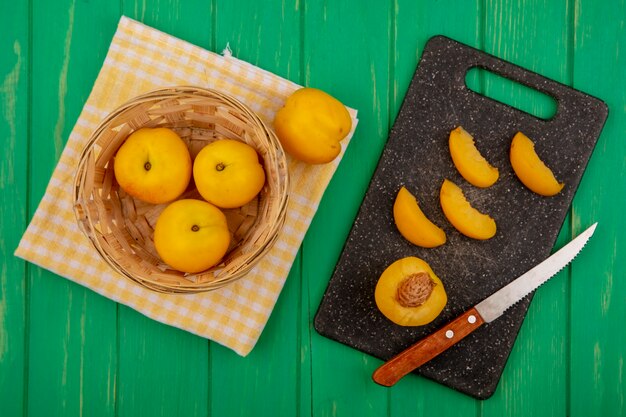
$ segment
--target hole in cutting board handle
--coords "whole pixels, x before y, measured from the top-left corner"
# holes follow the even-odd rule
[[[465,81],[467,88],[478,94],[485,96],[493,100],[506,104],[544,120],[551,120],[556,114],[558,105],[556,100],[551,96],[485,69],[480,67],[472,67],[466,72]]]

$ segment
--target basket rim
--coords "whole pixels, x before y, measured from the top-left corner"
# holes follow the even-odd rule
[[[290,183],[286,154],[274,131],[248,106],[228,93],[213,89],[188,85],[157,88],[131,98],[108,113],[94,129],[89,138],[85,143],[80,154],[74,177],[73,188],[73,211],[79,228],[88,239],[104,261],[117,272],[145,287],[155,291],[167,293],[196,293],[218,289],[244,276],[262,259],[275,243],[285,222]],[[85,206],[89,198],[84,198],[83,193],[87,179],[84,172],[89,156],[95,151],[94,146],[103,133],[114,120],[126,111],[139,105],[153,101],[160,101],[177,97],[202,97],[218,99],[242,111],[261,127],[271,144],[276,147],[278,161],[277,166],[282,168],[279,176],[279,192],[276,214],[267,233],[268,238],[255,250],[238,256],[244,258],[244,262],[248,262],[243,269],[214,280],[195,283],[190,280],[177,285],[144,276],[138,276],[128,271],[122,266],[107,252],[94,234],[99,232],[94,230],[90,212]],[[185,274],[191,276],[205,273],[211,269],[195,274]],[[86,224],[85,219],[92,225]]]

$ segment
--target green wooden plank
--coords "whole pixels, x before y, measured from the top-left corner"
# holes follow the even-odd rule
[[[119,306],[119,340],[117,394],[117,416],[123,417],[156,416],[208,416],[208,393],[209,389],[208,366],[208,350],[206,340],[179,329],[156,322],[125,306]]]
[[[273,312],[255,348],[245,359],[217,344],[211,344],[211,413],[216,416],[247,415],[264,416],[288,416],[297,415],[301,406],[310,409],[306,392],[302,395],[299,382],[302,374],[300,355],[300,341],[298,337],[300,325],[300,296],[301,290],[300,259],[297,258]],[[229,46],[234,56],[281,76],[297,81],[300,74],[300,14],[299,5],[297,1],[277,2],[251,2],[244,7],[239,3],[219,0],[216,5],[216,48],[218,52]],[[230,375],[226,383],[222,383],[224,375]],[[245,401],[232,401],[233,398],[241,398]]]
[[[193,0],[189,1],[173,0],[121,0],[123,14],[166,33],[205,48],[213,47],[214,37],[214,30],[213,32],[215,0]]]
[[[575,2],[574,28],[575,32],[573,81],[575,87],[601,98],[608,104],[610,114],[574,201],[573,210],[573,229],[577,234],[594,222],[599,222],[596,233],[576,263],[572,266],[571,289],[571,386],[569,414],[573,416],[603,415],[620,416],[626,415],[626,392],[624,364],[626,353],[626,334],[623,330],[626,313],[626,271],[622,255],[626,246],[626,220],[623,215],[626,205],[622,194],[626,187],[626,178],[623,174],[626,169],[626,144],[623,137],[626,130],[626,82],[623,71],[625,65],[626,31],[624,24],[626,9],[624,2],[611,2],[600,6],[597,2],[582,0]]]
[[[564,415],[566,410],[568,321],[569,288],[568,274],[566,269],[537,291],[504,372],[499,386],[493,398],[482,405],[483,415]],[[572,35],[569,30],[570,10],[566,3],[547,3],[542,0],[527,0],[523,2],[513,1],[487,1],[485,8],[485,30],[484,47],[487,52],[564,83],[571,83],[570,41]],[[489,96],[535,115],[547,117],[554,113],[555,104],[552,99],[515,83],[487,75],[483,77],[484,93]],[[562,244],[570,239],[569,223],[565,223],[558,243]]]
[[[345,104],[359,111],[359,124],[349,147],[324,196],[304,242],[303,251],[303,278],[308,286],[306,302],[310,309],[310,321],[315,314],[353,222],[387,137],[389,120],[390,48],[391,25],[393,9],[390,2],[364,1],[346,1],[342,2],[305,2],[303,51],[305,67],[305,82],[307,86],[320,88],[335,96]],[[371,375],[380,362],[372,357],[323,337],[313,330],[303,336],[311,338],[312,413],[317,416],[338,415],[378,416],[387,413],[388,403],[387,390],[372,382]]]
[[[115,304],[82,287],[35,266],[29,268],[30,306],[28,385],[28,414],[49,416],[62,415],[113,415],[116,357],[115,345],[116,333],[116,309]],[[31,127],[29,208],[31,215],[40,201],[63,147],[97,75],[115,26],[115,19],[109,19],[119,13],[118,7],[107,2],[83,3],[70,2],[54,3],[35,1],[32,6],[32,74]],[[93,27],[94,19],[112,24]]]
[[[299,326],[300,262],[297,258],[273,312],[258,342],[250,354],[243,358],[229,349],[215,343],[211,343],[210,356],[210,367],[211,371],[210,384],[211,400],[210,415],[221,416],[297,416],[301,405],[306,410],[307,393],[301,394],[299,382],[302,374],[307,369],[302,370],[300,364],[300,341],[297,336]]]
[[[310,313],[312,309],[310,305],[308,286],[303,273],[302,262],[302,248],[299,257],[297,258],[299,271],[299,293],[298,295],[300,302],[298,306],[299,332],[296,336],[299,342],[299,370],[296,382],[299,386],[298,399],[299,405],[298,412],[300,417],[309,416],[313,416],[313,390],[314,388],[313,379],[311,341],[311,335],[314,330],[312,320]]]
[[[6,417],[23,415],[26,391],[24,370],[27,362],[26,325],[27,312],[25,262],[12,256],[27,222],[27,194],[28,110],[29,88],[28,78],[29,60],[29,12],[27,3],[9,4],[9,11],[0,15],[0,27],[4,28],[5,35],[0,38],[0,50],[5,51],[0,57],[0,138],[5,155],[0,162],[0,194],[5,195],[0,214],[0,251],[3,261],[0,282],[0,403]]]
[[[221,52],[228,44],[234,56],[295,82],[300,82],[301,64],[300,50],[301,44],[301,2],[297,0],[264,2],[250,2],[245,6],[236,2],[216,0],[216,51]]]
[[[392,110],[390,116],[390,129],[400,107],[409,83],[417,66],[419,58],[428,39],[436,35],[443,35],[472,46],[480,47],[482,38],[481,11],[481,1],[467,2],[457,2],[450,0],[434,3],[399,0],[395,2],[394,17],[395,21],[393,67],[393,74],[390,104]],[[424,378],[410,375],[406,377],[390,389],[390,415],[395,416],[422,415],[455,416],[471,416],[476,414],[477,401],[467,396]],[[455,10],[454,14],[449,12]]]
[[[155,321],[125,306],[120,306],[118,321],[119,354],[117,393],[117,416],[167,416],[174,415],[197,416],[208,414],[209,398],[209,348],[206,339]],[[173,2],[156,0],[152,1],[122,1],[122,13],[168,34],[204,47],[209,46],[212,41],[211,2],[207,0]]]

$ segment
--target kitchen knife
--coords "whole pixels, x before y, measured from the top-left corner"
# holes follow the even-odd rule
[[[506,310],[529,294],[557,273],[574,259],[594,233],[597,223],[594,224],[548,258],[476,305],[457,318],[435,332],[400,353],[378,368],[373,374],[374,381],[385,386],[392,386],[405,375],[432,359],[464,338],[483,324],[491,322],[501,316]]]

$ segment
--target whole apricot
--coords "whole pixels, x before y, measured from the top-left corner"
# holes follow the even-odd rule
[[[175,269],[183,272],[192,273],[200,272],[213,266],[219,262],[227,252],[230,242],[230,234],[225,215],[215,206],[205,201],[190,199],[182,199],[169,204],[159,216],[155,227],[154,242],[157,252],[163,261]]]
[[[340,101],[323,91],[315,88],[301,88],[288,97],[284,105],[277,113],[274,120],[274,126],[276,134],[286,152],[301,161],[312,164],[321,164],[330,162],[338,156],[341,150],[341,142],[350,132],[352,125],[352,120],[347,109]]]
[[[220,139],[205,146],[196,156],[193,166],[193,175],[198,191],[205,200],[221,208],[234,208],[243,206],[255,198],[265,184],[265,173],[255,149],[251,146],[241,141],[230,139]]]
[[[179,197],[187,188],[191,175],[192,161],[187,147],[183,140],[172,130],[168,128],[141,128],[130,135],[119,148],[114,159],[114,174],[119,185],[126,193],[143,201],[155,204],[167,203]]]

